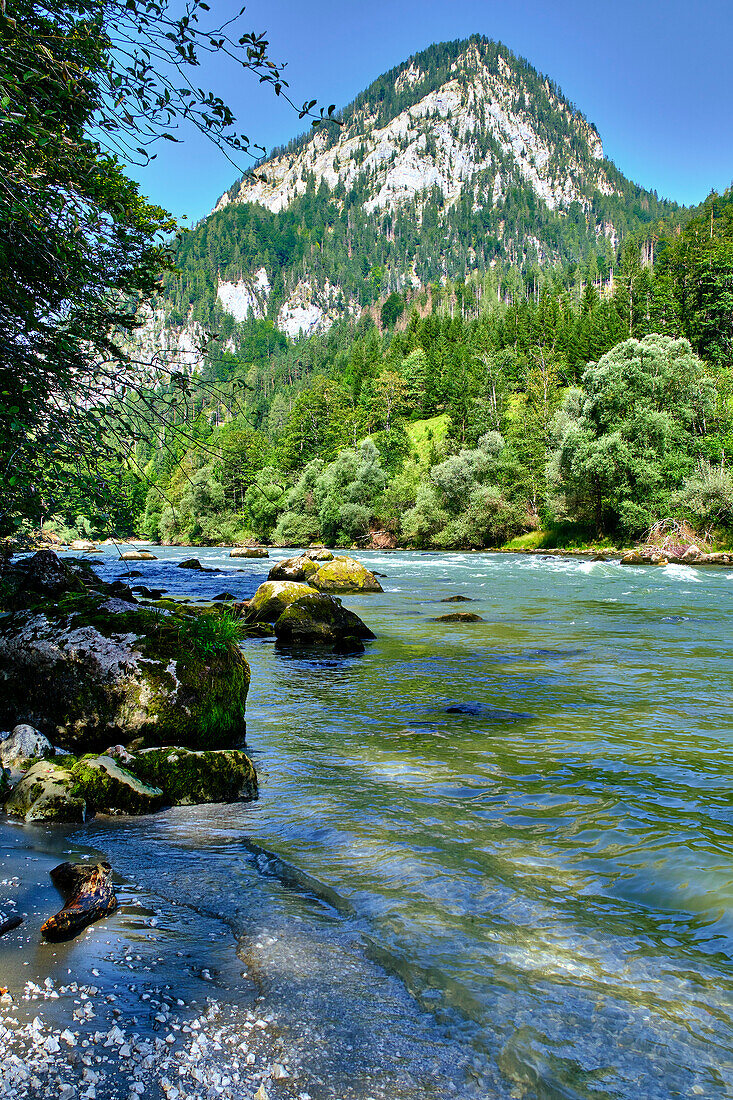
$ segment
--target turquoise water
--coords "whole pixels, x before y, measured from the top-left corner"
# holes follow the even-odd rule
[[[95,821],[85,832],[131,878],[231,923],[248,966],[260,975],[262,995],[286,1023],[313,1097],[491,1096],[541,1098],[649,1098],[733,1096],[733,932],[731,656],[726,627],[733,602],[733,572],[672,566],[663,569],[517,555],[374,553],[356,555],[384,576],[384,595],[344,597],[378,636],[361,657],[302,656],[279,652],[269,640],[245,643],[252,671],[247,740],[262,780],[256,805],[180,809],[136,822]],[[224,589],[247,597],[263,579],[272,561],[231,561],[221,549],[193,551],[219,573],[198,575],[174,566],[192,550],[160,550],[161,562],[133,563],[143,583],[204,599]],[[432,621],[453,609],[477,612],[485,622],[458,625]],[[107,577],[125,573],[107,554],[95,563]],[[476,601],[455,606],[438,601],[454,594]]]

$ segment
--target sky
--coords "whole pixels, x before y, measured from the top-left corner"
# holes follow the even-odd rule
[[[295,103],[315,98],[319,104],[345,106],[377,76],[434,42],[481,34],[500,41],[552,79],[600,132],[606,154],[626,176],[663,196],[689,205],[702,201],[711,189],[722,190],[733,182],[733,2],[727,0],[539,0],[314,0],[250,0],[239,24],[243,31],[267,32],[272,60],[287,63],[285,74]],[[239,158],[235,167],[196,130],[180,129],[181,144],[159,143],[157,159],[146,168],[131,170],[147,196],[190,224],[205,215],[250,162]],[[305,129],[296,112],[250,75],[215,57],[197,70],[196,83],[221,95],[237,115],[239,129],[267,150],[290,139]],[[242,6],[228,0],[209,0],[213,19],[230,18]]]

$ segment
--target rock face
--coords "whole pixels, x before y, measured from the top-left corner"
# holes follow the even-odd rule
[[[236,547],[230,551],[229,558],[269,558],[269,551],[263,547]]]
[[[239,750],[191,751],[178,747],[149,749],[132,755],[128,766],[137,776],[162,789],[166,804],[175,805],[187,805],[218,802],[251,801],[257,798],[258,792],[256,771],[249,758]]]
[[[321,591],[330,592],[383,592],[382,588],[375,575],[353,558],[343,555],[334,556],[330,551],[314,550],[300,556],[284,560],[273,567],[268,576],[268,580],[288,580],[307,583]]]
[[[149,744],[182,744],[195,748],[221,748],[243,743],[245,731],[244,714],[249,681],[249,667],[239,647],[231,642],[217,643],[216,626],[217,613],[184,608],[163,611],[92,593],[72,594],[50,607],[49,601],[0,619],[0,726],[22,721],[44,730],[54,743],[73,751],[97,751],[114,741],[126,744],[139,737]]]
[[[275,622],[274,627],[278,642],[295,646],[330,645],[353,651],[363,651],[363,639],[371,639],[375,636],[357,615],[342,606],[340,600],[323,593],[310,591],[291,602]]]
[[[41,733],[28,724],[18,724],[8,736],[0,740],[0,765],[4,768],[15,769],[35,759],[44,759],[54,755],[54,749],[49,740]]]

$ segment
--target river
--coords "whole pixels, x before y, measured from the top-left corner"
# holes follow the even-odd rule
[[[97,819],[74,837],[102,851],[131,883],[230,926],[267,1006],[280,1020],[311,1097],[502,1097],[646,1100],[733,1096],[733,868],[731,857],[733,659],[725,639],[733,603],[733,573],[725,569],[648,568],[528,555],[364,552],[356,556],[383,576],[384,594],[343,597],[378,635],[361,656],[287,655],[267,639],[244,643],[253,676],[247,711],[248,745],[261,779],[260,799],[255,804],[182,808],[144,819]],[[138,582],[198,600],[224,590],[248,598],[274,561],[232,559],[220,548],[156,549],[159,561],[121,564],[110,551],[92,561],[107,580],[139,569]],[[434,618],[456,609],[479,613],[484,622],[449,624]],[[216,574],[177,569],[177,562],[194,554]],[[476,602],[454,605],[439,602],[457,594]]]

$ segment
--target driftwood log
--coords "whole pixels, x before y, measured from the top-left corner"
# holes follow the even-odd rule
[[[90,924],[114,912],[119,905],[110,879],[112,867],[104,861],[94,865],[63,863],[50,871],[51,879],[65,898],[66,904],[58,913],[48,919],[41,927],[41,934],[47,941],[58,942],[72,938]]]

